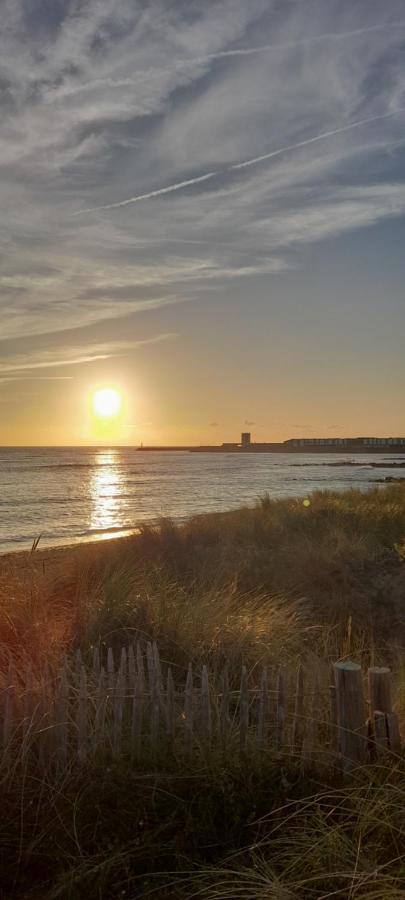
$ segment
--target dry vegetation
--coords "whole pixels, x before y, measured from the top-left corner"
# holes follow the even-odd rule
[[[29,657],[36,669],[79,647],[85,655],[91,646],[120,645],[139,637],[158,640],[162,656],[182,669],[191,661],[214,663],[227,659],[235,669],[261,662],[274,666],[302,661],[312,668],[349,655],[365,663],[389,662],[396,672],[398,709],[404,725],[405,694],[401,672],[405,650],[405,484],[398,484],[367,492],[317,493],[307,508],[298,500],[271,501],[266,497],[255,508],[196,518],[180,528],[163,521],[158,529],[145,528],[134,538],[63,550],[0,559],[0,666],[4,669],[11,655],[18,666]],[[404,763],[400,758],[356,773],[349,783],[341,784],[337,774],[321,785],[318,772],[304,774],[292,761],[270,758],[244,767],[239,759],[210,758],[204,766],[180,768],[175,759],[140,769],[122,761],[106,768],[100,761],[79,772],[71,769],[47,779],[31,769],[2,772],[1,862],[4,897],[63,898],[101,897],[234,898],[289,900],[329,897],[380,900],[405,897]]]

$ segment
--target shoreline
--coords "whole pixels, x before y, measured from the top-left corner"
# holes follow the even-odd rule
[[[99,548],[106,545],[115,547],[135,538],[139,535],[142,525],[149,525],[153,527],[159,527],[158,523],[152,522],[142,522],[130,529],[126,529],[124,534],[114,535],[114,533],[102,537],[86,538],[62,544],[56,544],[40,547],[32,552],[31,548],[0,551],[0,574],[4,563],[16,561],[43,563],[52,556],[73,555],[75,552]],[[371,491],[375,488],[388,487],[405,482],[403,477],[388,476],[383,479],[369,479],[367,491]],[[208,515],[222,515],[235,512],[235,507],[212,512],[208,511],[195,513],[185,519],[173,520],[175,525],[180,525],[196,517]],[[249,503],[242,504],[238,509],[251,508]],[[303,499],[297,496],[283,498],[293,500]],[[405,461],[397,464],[399,468],[405,467]],[[374,464],[378,467],[384,464]]]

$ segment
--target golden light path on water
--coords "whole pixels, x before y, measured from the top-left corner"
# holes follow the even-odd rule
[[[121,494],[124,481],[121,468],[119,464],[119,453],[114,450],[96,452],[95,465],[91,476],[90,487],[91,501],[92,501],[90,526],[92,531],[99,532],[100,539],[107,539],[127,530],[118,526],[120,509],[122,504]]]

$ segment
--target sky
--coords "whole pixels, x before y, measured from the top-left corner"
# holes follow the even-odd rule
[[[400,0],[118,0],[3,0],[0,39],[0,445],[216,443],[238,439],[241,430],[250,430],[257,441],[304,436],[405,435],[404,399],[405,391],[405,7]],[[102,387],[116,388],[124,398],[121,415],[108,425],[95,421],[90,411],[92,392]]]

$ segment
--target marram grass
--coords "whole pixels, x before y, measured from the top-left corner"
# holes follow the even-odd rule
[[[305,507],[301,500],[261,501],[252,509],[197,517],[179,528],[166,521],[158,528],[145,527],[137,537],[64,551],[34,551],[25,557],[0,559],[0,667],[4,672],[11,657],[17,669],[30,660],[34,674],[80,647],[85,659],[93,645],[118,647],[138,638],[158,641],[162,657],[183,672],[189,660],[220,667],[225,659],[236,679],[242,662],[251,670],[258,665],[295,665],[300,661],[314,670],[346,656],[367,664],[389,663],[395,671],[397,712],[405,725],[405,484],[363,492],[316,493]],[[287,900],[335,897],[368,900],[405,899],[405,772],[402,758],[359,769],[343,783],[339,775],[305,772],[290,758],[252,758],[247,767],[234,755],[215,754],[186,764],[175,759],[146,760],[136,767],[127,760],[89,763],[82,770],[44,771],[22,757],[1,773],[0,874],[2,896],[37,900],[132,897]]]

